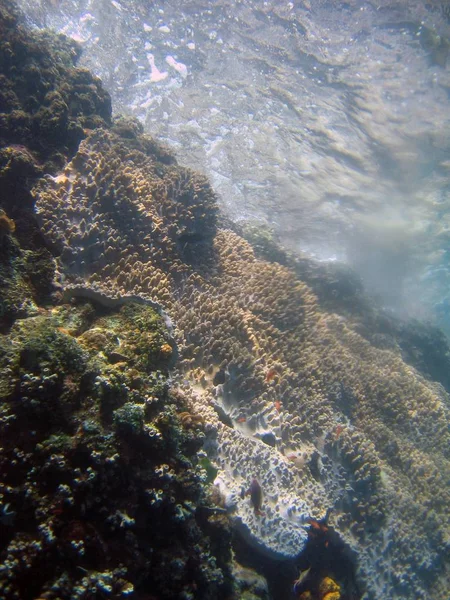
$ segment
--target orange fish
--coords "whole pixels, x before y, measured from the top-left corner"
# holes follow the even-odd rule
[[[278,372],[276,368],[275,367],[271,367],[267,372],[265,376],[265,382],[268,383],[272,381],[277,375],[278,377]]]
[[[282,404],[280,400],[276,400],[274,403],[275,407],[278,412],[280,412],[282,407]]]
[[[311,527],[311,529],[325,533],[328,531],[328,527],[327,527],[326,523],[321,520],[319,521],[311,517],[306,518],[306,523],[308,523]]]
[[[247,417],[239,417],[237,420],[238,423],[245,423],[247,419],[245,418]]]
[[[344,427],[342,424],[338,424],[335,429],[334,433],[335,439],[336,440],[339,438],[344,429]]]

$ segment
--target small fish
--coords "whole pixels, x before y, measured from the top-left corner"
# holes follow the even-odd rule
[[[280,412],[282,407],[282,404],[280,400],[276,400],[274,403],[275,409],[278,411],[276,412]]]
[[[56,329],[63,334],[69,336],[73,337],[73,335],[69,329],[62,327],[57,327]]]
[[[226,379],[226,374],[224,370],[225,369],[221,369],[215,373],[213,380],[213,385],[216,386],[224,384]]]
[[[307,517],[306,521],[310,526],[312,530],[314,530],[318,532],[325,533],[329,530],[326,524],[321,520],[319,521],[311,517]]]
[[[307,581],[310,574],[311,568],[310,566],[309,568],[303,571],[300,571],[299,576],[294,582],[293,587],[293,593],[295,594],[299,594],[302,590],[303,592],[302,587]]]
[[[278,376],[278,372],[276,368],[275,367],[271,367],[267,372],[265,376],[265,383],[269,383],[270,382],[277,376]]]
[[[238,423],[245,423],[247,419],[245,418],[247,417],[239,417],[237,420]]]
[[[261,510],[262,500],[263,498],[262,489],[256,477],[253,477],[250,486],[246,492],[244,488],[241,489],[241,498],[249,496],[254,509],[255,514],[259,516],[265,515]]]
[[[330,540],[330,536],[329,519],[332,509],[328,507],[326,514],[322,519],[318,520],[312,517],[309,517],[304,521],[309,524],[310,528],[308,532],[308,536],[310,540],[314,540],[316,544],[318,543],[323,544],[325,548],[329,547]]]

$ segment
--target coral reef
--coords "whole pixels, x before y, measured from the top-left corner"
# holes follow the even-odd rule
[[[186,263],[195,262],[199,246],[209,246],[215,232],[217,208],[214,193],[204,177],[192,171],[160,161],[161,151],[154,153],[155,145],[146,147],[130,139],[104,130],[93,133],[81,143],[79,151],[59,176],[42,178],[34,190],[37,216],[46,239],[58,255],[72,282],[87,284],[95,290],[105,290],[111,295],[135,294],[152,299],[169,308],[173,304],[174,284],[181,281],[189,271]]]
[[[41,171],[45,172],[62,166],[78,147],[79,141],[85,137],[84,130],[106,125],[111,122],[111,103],[109,95],[103,88],[100,81],[84,69],[75,66],[82,51],[78,43],[64,36],[46,32],[31,32],[25,29],[11,2],[3,2],[0,15],[0,25],[2,33],[0,48],[1,89],[0,100],[0,144],[7,147],[2,151],[2,167],[6,169],[6,162],[10,163],[9,168],[18,167],[22,156],[26,164],[28,158],[35,158]]]
[[[274,475],[279,482],[285,481],[280,464],[291,463],[290,473],[300,472],[303,485],[289,484],[295,500],[282,493],[292,504],[286,512],[286,522],[301,526],[304,516],[304,502],[314,485],[322,485],[323,496],[315,492],[306,512],[319,519],[330,506],[333,525],[345,541],[357,551],[361,569],[368,583],[368,594],[394,598],[402,586],[433,597],[428,585],[420,581],[420,572],[442,569],[441,550],[448,542],[448,522],[445,512],[449,492],[445,482],[449,472],[448,439],[448,396],[440,386],[426,381],[413,369],[404,363],[399,349],[382,350],[373,346],[353,329],[348,319],[322,311],[311,291],[286,268],[255,259],[250,246],[230,232],[219,232],[215,241],[218,259],[217,276],[205,289],[193,285],[184,302],[189,311],[180,311],[175,322],[188,333],[183,366],[192,373],[191,378],[203,382],[205,396],[232,420],[236,435],[257,438],[262,443],[250,451],[247,441],[242,441],[243,459],[236,440],[231,444],[224,444],[221,437],[225,424],[219,426],[218,454],[227,488],[243,475],[249,477],[247,457],[251,457],[255,474],[268,477],[263,453],[271,452]],[[274,549],[261,518],[248,526],[250,533]],[[226,369],[227,378],[224,384],[213,386],[209,372],[218,367]],[[279,374],[268,382],[266,375],[274,366]],[[267,505],[273,507],[272,488],[269,484]],[[238,504],[239,519],[245,518],[245,509]],[[392,580],[383,581],[381,573],[391,573]],[[380,554],[374,562],[373,554],[378,546]],[[284,535],[285,548],[289,547],[288,537]]]
[[[168,166],[116,134],[100,131],[90,135],[61,175],[41,181],[34,189],[38,218],[46,238],[58,254],[68,282],[119,296],[125,293],[151,298],[166,308],[175,325],[180,349],[180,374],[191,383],[186,390],[193,410],[207,423],[209,456],[219,467],[217,480],[236,526],[257,549],[275,556],[293,557],[302,550],[308,537],[308,518],[321,519],[331,507],[334,529],[358,555],[361,581],[366,580],[369,594],[377,594],[382,572],[393,574],[382,586],[383,595],[401,594],[402,587],[425,594],[421,573],[440,573],[440,550],[448,538],[448,522],[443,511],[449,500],[445,482],[449,468],[446,394],[405,363],[398,347],[378,348],[360,335],[350,319],[322,310],[314,293],[289,267],[257,258],[250,244],[233,232],[215,229],[215,198],[205,181],[173,164]],[[264,497],[260,516],[248,500],[238,498],[241,487],[247,488],[253,475],[261,482]],[[398,531],[409,531],[407,546]]]
[[[228,223],[226,227],[232,229],[250,242],[257,257],[286,266],[292,269],[300,280],[308,284],[314,293],[322,309],[342,315],[358,333],[378,348],[395,351],[401,348],[402,358],[427,378],[440,382],[450,393],[450,352],[445,334],[431,323],[414,320],[405,321],[385,311],[365,293],[361,280],[348,266],[335,262],[324,263],[312,261],[308,258],[288,252],[280,246],[272,231],[264,227],[247,224],[240,227]]]
[[[0,319],[2,327],[35,308],[36,303],[50,300],[53,289],[54,261],[44,244],[35,220],[30,189],[34,180],[46,173],[57,172],[75,152],[88,131],[98,126],[105,126],[111,122],[111,105],[108,93],[103,89],[100,80],[84,69],[75,66],[80,54],[80,45],[64,36],[45,32],[29,31],[23,24],[13,2],[5,0],[0,7],[0,251],[0,274],[5,284],[0,291]]]
[[[10,599],[47,598],[128,597],[134,590],[151,589],[159,598],[187,597],[220,598],[228,586],[227,544],[214,554],[215,538],[229,535],[225,524],[216,521],[212,511],[199,526],[195,510],[209,505],[202,482],[206,475],[196,456],[202,440],[201,426],[185,427],[179,415],[185,410],[181,395],[169,394],[168,368],[173,342],[160,316],[149,306],[129,302],[111,310],[84,302],[74,305],[62,305],[37,316],[16,321],[8,334],[1,338],[1,401],[0,432],[2,441],[0,498],[2,503],[1,536],[0,596]]]
[[[1,8],[1,66],[12,82],[2,88],[4,112],[0,119],[0,192],[5,213],[0,268],[6,284],[1,292],[0,431],[2,446],[0,590],[7,599],[117,597],[143,593],[162,598],[268,597],[265,582],[231,569],[231,534],[236,531],[259,557],[299,560],[316,575],[312,587],[300,592],[326,600],[368,598],[436,600],[446,596],[448,585],[450,441],[448,392],[433,380],[420,352],[416,361],[423,374],[403,358],[415,355],[405,332],[402,349],[395,332],[387,344],[377,343],[362,302],[358,318],[351,318],[351,298],[359,293],[358,283],[342,277],[335,305],[323,301],[334,281],[309,265],[288,261],[274,242],[260,239],[256,249],[238,233],[220,227],[215,195],[204,176],[179,166],[169,151],[144,134],[137,123],[121,118],[110,129],[108,102],[98,81],[68,63],[77,47],[61,37],[55,47],[61,54],[35,107],[23,106],[8,56],[42,57],[35,63],[18,63],[17,79],[31,80],[48,59],[47,34],[33,34],[28,47],[24,30]],[[84,96],[86,84],[94,96],[74,101],[71,84]],[[263,498],[245,494],[255,478]],[[29,116],[21,122],[13,111],[28,109]],[[331,569],[338,556],[344,566],[338,573]],[[28,211],[34,202],[39,229]],[[448,349],[443,342],[436,352],[444,359]],[[209,498],[208,487],[214,478],[216,485]],[[418,340],[426,348],[426,334]]]
[[[309,286],[300,280],[294,269],[256,257],[251,245],[232,231],[215,230],[216,209],[213,194],[203,179],[173,164],[168,167],[155,156],[147,155],[116,134],[99,131],[90,135],[62,174],[39,182],[34,191],[37,212],[45,237],[57,253],[68,282],[117,296],[127,293],[149,298],[165,307],[174,324],[180,352],[179,372],[192,410],[207,424],[207,455],[219,467],[217,481],[236,528],[259,550],[273,556],[295,557],[306,546],[310,518],[321,519],[331,507],[332,526],[359,558],[359,580],[367,585],[367,597],[381,595],[401,598],[403,593],[430,594],[427,576],[442,572],[441,550],[448,542],[448,519],[444,512],[450,497],[445,482],[449,471],[448,396],[440,386],[429,382],[403,360],[399,346],[378,347],[360,334],[352,319],[323,309]],[[240,488],[248,487],[253,476],[260,480],[263,492],[261,514],[257,513],[248,498],[240,499]],[[166,183],[181,179],[186,187]]]
[[[209,501],[207,466],[205,455],[197,454],[204,438],[204,423],[193,415],[188,422],[184,396],[171,388],[167,370],[177,358],[177,348],[171,334],[171,321],[158,304],[129,294],[118,298],[75,286],[63,289],[55,277],[55,263],[36,222],[31,187],[42,174],[54,174],[77,152],[79,142],[95,128],[111,124],[110,101],[99,80],[75,65],[80,51],[77,43],[62,36],[26,30],[12,3],[7,0],[0,6],[0,280],[0,465],[0,594],[5,600],[43,598],[100,598],[147,597],[220,598],[231,595],[232,585],[229,524]],[[142,130],[135,122],[117,118],[114,127],[133,149],[156,156],[168,169],[175,161],[168,150],[148,136],[135,137]]]

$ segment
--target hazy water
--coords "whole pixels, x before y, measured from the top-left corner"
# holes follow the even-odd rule
[[[221,197],[222,206],[235,219],[269,224],[285,246],[313,254],[322,260],[346,260],[358,270],[371,290],[380,295],[384,303],[405,314],[436,318],[450,333],[450,74],[449,69],[450,3],[380,0],[376,3],[307,1],[300,2],[218,1],[40,0],[19,0],[31,23],[38,26],[51,26],[78,39],[84,47],[82,63],[99,75],[112,95],[114,110],[138,116],[148,132],[172,143],[182,163],[206,172]]]

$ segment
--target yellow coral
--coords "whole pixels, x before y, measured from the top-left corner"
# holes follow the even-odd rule
[[[161,346],[160,351],[161,355],[165,358],[169,358],[172,354],[172,348],[170,344],[166,343]]]
[[[319,596],[320,600],[339,600],[341,596],[340,591],[340,587],[334,580],[329,577],[324,577],[321,581],[319,585]]]

